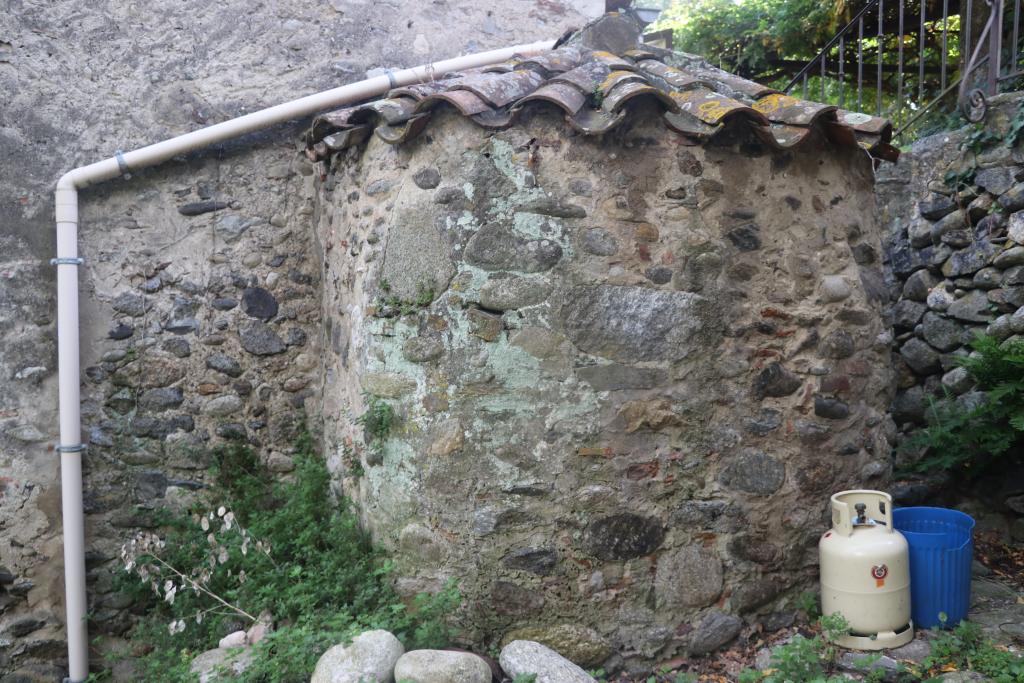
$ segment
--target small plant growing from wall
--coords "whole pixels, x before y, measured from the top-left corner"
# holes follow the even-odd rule
[[[373,457],[374,464],[379,464],[383,456],[384,446],[396,420],[394,409],[389,403],[375,396],[364,394],[367,409],[356,421],[364,429],[364,440],[370,453]]]
[[[379,284],[380,292],[375,301],[376,316],[386,318],[407,316],[430,306],[436,297],[435,288],[428,283],[421,282],[417,286],[417,293],[413,299],[404,299],[393,293],[391,284],[388,280],[382,279]]]

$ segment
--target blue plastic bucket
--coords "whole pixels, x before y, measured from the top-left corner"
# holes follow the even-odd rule
[[[911,579],[911,612],[916,627],[925,628],[944,626],[953,627],[967,617],[970,601],[973,550],[972,531],[976,523],[972,517],[957,510],[929,507],[896,508],[893,512],[894,527],[903,534],[909,544],[909,560]]]

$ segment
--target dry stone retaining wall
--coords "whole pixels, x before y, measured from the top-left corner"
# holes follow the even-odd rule
[[[459,619],[470,641],[525,638],[545,642],[580,664],[640,665],[675,651],[708,652],[731,640],[747,623],[786,624],[788,600],[816,574],[816,545],[829,493],[849,486],[885,485],[889,475],[890,338],[880,316],[885,293],[866,156],[815,141],[810,151],[774,155],[740,135],[719,146],[687,147],[643,111],[621,132],[600,141],[572,135],[556,115],[540,112],[507,131],[490,134],[456,116],[447,116],[414,142],[396,148],[373,139],[365,152],[347,151],[324,184],[317,210],[318,234],[327,257],[324,274],[327,339],[324,416],[330,461],[379,542],[394,550],[405,593],[434,589],[451,577],[459,578],[467,603]],[[398,416],[380,450],[355,419],[374,401],[388,401]]]
[[[1018,339],[1024,332],[1024,150],[1004,142],[1020,106],[1020,94],[1006,94],[994,99],[982,128],[996,137],[976,152],[964,148],[979,137],[974,126],[925,138],[917,142],[898,164],[880,169],[877,197],[880,215],[886,235],[886,263],[892,297],[890,313],[894,334],[893,360],[899,389],[890,411],[903,437],[927,424],[930,404],[949,400],[967,411],[983,399],[965,370],[957,366],[956,359],[970,353],[971,339],[982,332],[999,340]],[[1024,539],[1024,485],[1017,476],[1001,476],[979,483],[976,493],[982,500],[971,502],[972,492],[964,490],[955,502],[977,514],[983,526]],[[897,495],[907,504],[942,504],[943,490],[926,484],[911,484],[898,488]],[[950,173],[969,178],[956,192],[946,179]]]

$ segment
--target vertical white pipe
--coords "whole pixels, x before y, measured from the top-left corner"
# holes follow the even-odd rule
[[[78,220],[77,189],[117,177],[128,170],[153,166],[176,156],[319,111],[378,96],[392,88],[442,77],[451,72],[505,61],[517,55],[532,55],[552,48],[554,41],[541,41],[442,61],[395,72],[308,96],[249,114],[70,171],[58,181],[55,198],[58,259],[77,258]],[[70,683],[82,683],[88,675],[88,638],[86,624],[86,596],[84,554],[84,529],[81,452],[61,452],[61,477],[64,535],[65,583]],[[60,443],[61,447],[75,447],[81,444],[79,356],[78,265],[57,264],[57,282]]]
[[[88,676],[88,640],[86,618],[86,603],[84,529],[81,450],[74,452],[61,452],[61,490],[64,537],[65,593],[70,682],[78,683]],[[60,416],[60,447],[65,448],[81,445],[78,284],[78,265],[57,262],[57,301],[59,402]],[[57,231],[57,257],[59,261],[78,258],[77,235],[77,193],[69,177],[65,176],[58,184],[55,200]]]

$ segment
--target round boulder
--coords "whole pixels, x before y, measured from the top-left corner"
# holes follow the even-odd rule
[[[492,675],[491,669],[483,659],[473,653],[436,650],[416,650],[403,654],[394,666],[394,680],[410,683],[447,683],[457,681],[461,683],[490,683]]]
[[[384,630],[366,631],[354,638],[350,644],[338,644],[327,650],[317,662],[310,683],[392,683],[396,663],[404,653],[404,648],[395,636]]]

